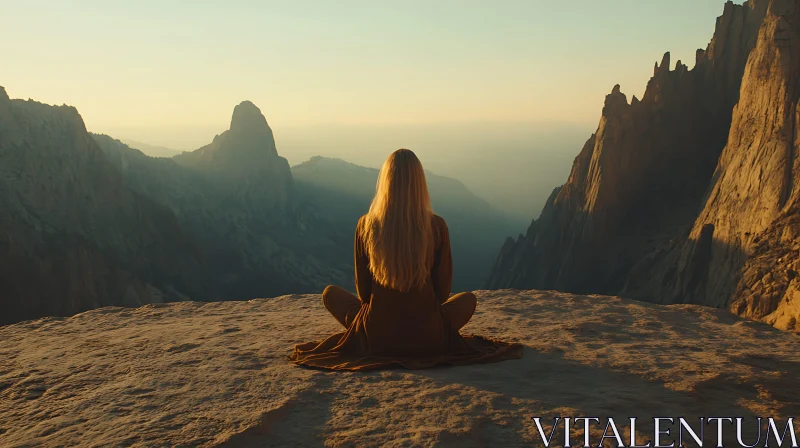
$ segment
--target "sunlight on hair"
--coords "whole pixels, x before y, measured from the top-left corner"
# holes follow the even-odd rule
[[[360,233],[363,238],[370,260],[369,268],[375,279],[383,286],[400,291],[408,291],[415,287],[422,287],[429,275],[428,260],[432,256],[433,236],[431,221],[433,214],[424,171],[421,163],[412,150],[400,149],[391,154],[382,166],[376,187],[376,192],[365,219]]]

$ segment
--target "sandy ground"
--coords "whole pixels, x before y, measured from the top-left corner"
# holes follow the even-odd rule
[[[475,446],[541,446],[531,416],[610,416],[624,423],[628,417],[676,416],[798,416],[800,409],[800,337],[760,323],[742,320],[725,311],[688,305],[659,306],[611,297],[571,295],[551,292],[499,290],[479,292],[478,312],[464,331],[525,343],[524,358],[493,364],[414,371],[394,370],[364,373],[315,371],[291,364],[285,359],[294,343],[320,338],[338,330],[336,322],[324,312],[319,295],[281,297],[240,302],[149,305],[137,309],[105,308],[66,318],[48,318],[0,328],[0,446]],[[583,438],[577,428],[573,439]]]

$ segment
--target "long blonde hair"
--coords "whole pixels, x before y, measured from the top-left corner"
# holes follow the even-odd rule
[[[406,149],[399,149],[390,155],[381,168],[376,187],[376,192],[362,225],[361,233],[369,259],[369,269],[377,282],[388,288],[405,292],[415,287],[422,287],[429,276],[429,258],[433,244],[432,211],[424,170],[421,163],[413,151]]]

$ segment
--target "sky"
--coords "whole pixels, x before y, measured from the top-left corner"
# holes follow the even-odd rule
[[[150,1],[0,0],[5,23],[0,28],[0,82],[12,98],[32,98],[46,103],[75,105],[91,130],[183,150],[198,147],[228,126],[232,108],[245,98],[261,107],[276,134],[334,127],[349,128],[396,125],[510,124],[577,125],[591,132],[599,119],[603,98],[618,82],[626,94],[641,95],[655,63],[669,49],[673,63],[680,59],[692,67],[696,48],[705,48],[725,2],[721,0],[547,0],[473,0],[379,1],[372,0],[302,1]]]
[[[693,68],[696,49],[708,46],[724,0],[409,0],[241,1],[0,0],[3,25],[0,30],[0,83],[12,97],[77,107],[90,131],[177,150],[195,150],[229,127],[233,106],[247,99],[259,106],[273,130],[279,153],[295,165],[315,155],[336,157],[364,166],[379,167],[389,152],[401,147],[414,149],[428,170],[458,179],[477,194],[525,224],[539,213],[551,190],[567,179],[574,157],[597,126],[605,97],[617,83],[629,97],[642,95],[655,65],[670,50],[673,69],[678,59]]]

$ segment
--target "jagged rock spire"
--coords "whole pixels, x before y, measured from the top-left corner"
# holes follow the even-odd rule
[[[670,68],[670,59],[671,57],[670,52],[666,52],[663,57],[660,65],[656,61],[654,69],[654,77],[660,73],[665,72],[669,72]]]

